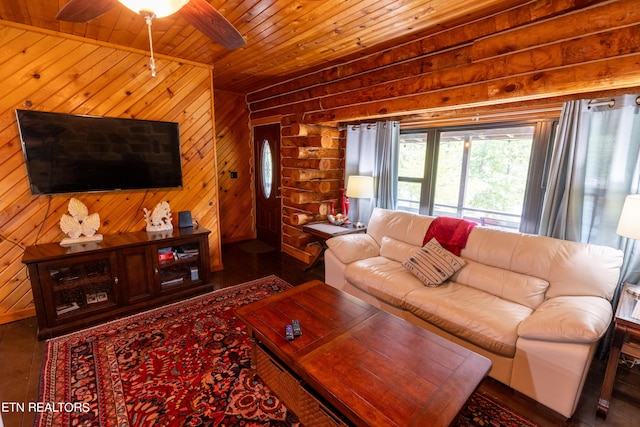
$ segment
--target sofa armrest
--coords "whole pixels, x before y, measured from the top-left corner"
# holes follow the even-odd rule
[[[339,236],[331,238],[326,241],[329,250],[335,255],[338,260],[344,264],[349,264],[359,260],[377,256],[380,254],[380,248],[375,240],[367,234],[359,233],[361,234],[351,234]]]
[[[524,338],[547,341],[558,342],[591,343],[599,340],[605,333],[613,317],[613,312],[610,302],[603,298],[591,296],[561,296],[548,299],[538,306],[535,311],[518,326],[518,335]]]

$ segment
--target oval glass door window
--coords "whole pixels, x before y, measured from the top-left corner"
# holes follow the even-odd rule
[[[264,140],[262,150],[262,160],[261,164],[262,174],[262,185],[265,198],[269,198],[271,194],[272,190],[273,180],[273,160],[272,151],[268,140]]]

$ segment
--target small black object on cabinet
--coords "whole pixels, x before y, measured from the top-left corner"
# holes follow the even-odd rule
[[[191,211],[180,211],[178,215],[179,219],[179,228],[193,227],[193,222],[192,218]]]

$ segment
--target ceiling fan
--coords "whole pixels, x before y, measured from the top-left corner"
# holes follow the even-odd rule
[[[205,0],[73,0],[69,0],[59,11],[56,16],[58,20],[82,23],[86,23],[101,16],[120,3],[145,18],[148,26],[150,45],[152,75],[155,77],[155,67],[151,34],[151,24],[154,19],[168,16],[177,12],[193,26],[215,42],[230,50],[236,49],[245,45],[246,41],[231,23]]]

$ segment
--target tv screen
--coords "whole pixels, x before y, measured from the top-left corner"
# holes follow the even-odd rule
[[[17,118],[32,194],[48,194],[168,188],[182,188],[181,158],[178,123],[131,119],[87,116],[16,109]]]

